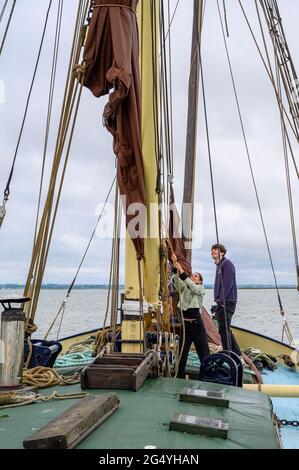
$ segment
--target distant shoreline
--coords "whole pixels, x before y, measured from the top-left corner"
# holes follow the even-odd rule
[[[102,285],[97,285],[81,284],[73,287],[74,290],[106,290],[110,287],[104,284]],[[239,285],[237,289],[242,289],[247,290],[252,289],[271,290],[275,289],[275,286],[263,285]],[[42,290],[68,290],[69,285],[63,284],[46,284],[42,286]],[[23,289],[25,285],[13,284],[4,284],[0,286],[0,291],[5,289],[9,290],[16,289]],[[296,286],[292,285],[281,285],[278,289],[292,289],[297,290]],[[205,289],[213,289],[213,285],[205,285]],[[124,290],[124,285],[120,285],[119,288]]]

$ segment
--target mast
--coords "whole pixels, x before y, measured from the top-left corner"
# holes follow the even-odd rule
[[[192,242],[193,218],[194,197],[195,187],[196,154],[197,134],[198,110],[199,81],[200,75],[200,62],[201,58],[200,51],[203,16],[203,0],[194,0],[193,15],[193,27],[192,40],[191,59],[189,83],[188,114],[185,165],[184,191],[183,200],[182,220],[183,226],[183,240],[189,242],[189,249],[187,249],[187,258],[190,264],[192,264],[192,250],[191,246]]]
[[[143,164],[147,206],[147,225],[148,235],[144,241],[145,262],[143,264],[143,288],[144,298],[148,304],[158,304],[159,300],[160,280],[160,245],[159,228],[158,197],[156,193],[157,171],[157,140],[156,136],[158,100],[159,93],[158,84],[159,69],[158,62],[158,48],[159,40],[158,36],[159,28],[159,0],[140,0],[137,11],[139,27],[140,47],[140,57],[142,101],[142,123],[141,127]],[[126,299],[131,300],[139,299],[138,267],[132,242],[127,238],[126,242],[125,281]]]
[[[142,112],[142,150],[144,173],[147,207],[147,219],[148,237],[146,238],[144,247],[145,253],[144,276],[144,292],[145,300],[150,304],[158,304],[159,300],[160,280],[160,237],[158,203],[158,196],[156,192],[156,188],[158,168],[157,169],[158,147],[157,136],[159,101],[159,87],[158,83],[159,73],[159,0],[142,0],[139,2],[140,36],[140,52],[141,56],[140,63],[141,68]]]

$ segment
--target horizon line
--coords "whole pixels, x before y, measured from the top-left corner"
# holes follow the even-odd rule
[[[99,284],[79,283],[81,284],[74,285],[72,289],[81,289],[85,288],[98,289],[109,288],[109,284]],[[238,288],[256,288],[275,289],[277,286],[270,284],[249,284],[245,283],[240,285],[239,283]],[[41,286],[42,289],[64,289],[69,288],[70,285],[66,283],[46,283]],[[24,284],[12,283],[8,283],[4,284],[0,284],[0,289],[3,288],[9,289],[16,288],[24,288],[25,286]],[[282,284],[277,287],[281,288],[287,288],[296,289],[296,284]],[[207,284],[203,287],[208,288],[213,288],[215,284]],[[125,288],[125,284],[119,284],[118,288]]]

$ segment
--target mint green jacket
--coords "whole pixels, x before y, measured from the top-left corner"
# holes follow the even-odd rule
[[[189,277],[184,282],[177,274],[173,274],[173,282],[176,290],[179,294],[180,301],[179,302],[178,307],[184,311],[190,309],[194,309],[196,308],[201,309],[205,292],[204,286],[195,284]]]

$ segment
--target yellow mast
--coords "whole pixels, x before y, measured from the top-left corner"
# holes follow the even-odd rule
[[[125,255],[125,298],[128,300],[138,300],[140,296],[139,282],[138,273],[138,264],[136,258],[136,253],[135,248],[128,234],[126,234]]]
[[[158,78],[159,74],[158,58],[159,30],[159,1],[139,0],[137,14],[139,26],[140,50],[141,83],[142,97],[141,101],[142,105],[142,149],[147,207],[147,228],[149,233],[145,241],[145,262],[143,268],[143,284],[145,301],[149,304],[157,304],[159,300],[160,278],[160,245],[159,230],[158,197],[156,193],[157,169],[156,130],[158,124],[156,110],[159,100]],[[138,269],[135,251],[132,243],[127,236],[126,246],[125,288],[127,300],[139,299]]]

